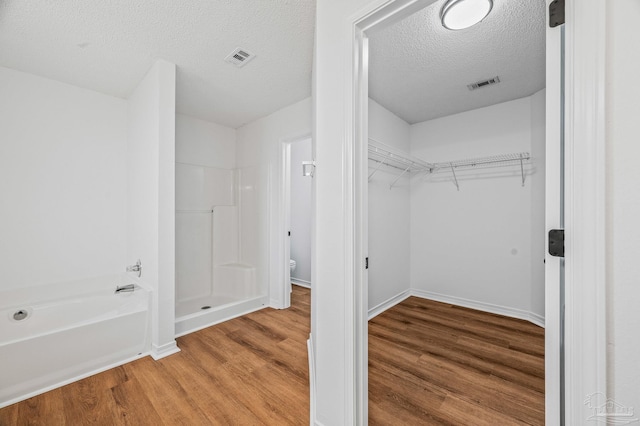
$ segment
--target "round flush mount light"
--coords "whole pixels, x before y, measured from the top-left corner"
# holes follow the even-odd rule
[[[449,30],[461,30],[472,26],[483,20],[491,11],[493,4],[493,0],[448,0],[441,9],[440,16],[442,25]]]

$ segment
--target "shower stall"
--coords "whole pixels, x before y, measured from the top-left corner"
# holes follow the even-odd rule
[[[178,115],[176,130],[176,334],[180,336],[263,307],[268,303],[268,295],[265,258],[266,230],[268,178],[266,168],[261,166],[237,168],[235,154],[235,131],[215,124]]]

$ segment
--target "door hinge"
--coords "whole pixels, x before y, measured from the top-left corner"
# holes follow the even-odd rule
[[[565,23],[565,0],[555,0],[550,3],[549,8],[549,26],[552,28],[556,27]]]
[[[368,269],[369,267],[369,259],[367,256],[365,259],[365,269]]]
[[[565,239],[564,230],[560,229],[554,229],[549,231],[548,240],[548,250],[550,255],[557,257],[565,257],[564,241]]]

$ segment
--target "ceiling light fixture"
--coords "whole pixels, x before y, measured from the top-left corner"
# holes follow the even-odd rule
[[[449,30],[461,30],[472,26],[483,20],[490,12],[493,6],[493,0],[448,0],[441,9],[440,16],[442,25]]]

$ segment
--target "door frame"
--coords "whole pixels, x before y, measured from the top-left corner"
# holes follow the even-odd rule
[[[606,378],[605,203],[605,72],[606,0],[566,0],[565,49],[565,207],[566,252],[565,263],[565,424],[582,424],[590,414],[583,402],[588,396],[598,392],[606,394],[607,384]],[[346,151],[351,154],[345,162],[345,180],[350,198],[346,213],[346,223],[354,225],[347,241],[348,266],[345,272],[353,281],[352,294],[346,293],[347,336],[352,337],[353,344],[346,344],[346,375],[354,381],[347,397],[347,418],[353,418],[355,424],[367,424],[368,408],[367,298],[364,262],[368,230],[361,225],[366,222],[366,176],[368,132],[367,89],[368,81],[367,34],[392,24],[434,2],[436,0],[378,0],[370,3],[349,19],[352,57],[350,72],[353,90],[345,94],[345,104],[349,107],[353,121],[347,120],[347,132],[354,144]],[[549,425],[560,424],[559,402],[546,400]],[[547,377],[555,387],[560,377]],[[547,341],[545,350],[555,347]],[[558,323],[546,327],[559,327]],[[555,292],[545,291],[549,296]]]
[[[303,135],[281,140],[279,144],[279,151],[278,184],[280,212],[277,223],[277,244],[279,248],[278,254],[276,262],[279,272],[276,276],[276,284],[274,287],[276,291],[275,297],[271,296],[271,306],[278,309],[285,309],[290,307],[291,301],[290,297],[291,293],[291,288],[290,269],[288,259],[290,259],[290,236],[285,234],[290,231],[291,219],[290,215],[291,201],[291,168],[290,157],[292,144],[310,139],[313,146],[313,141],[311,133],[307,133]],[[312,246],[314,244],[312,236]]]

